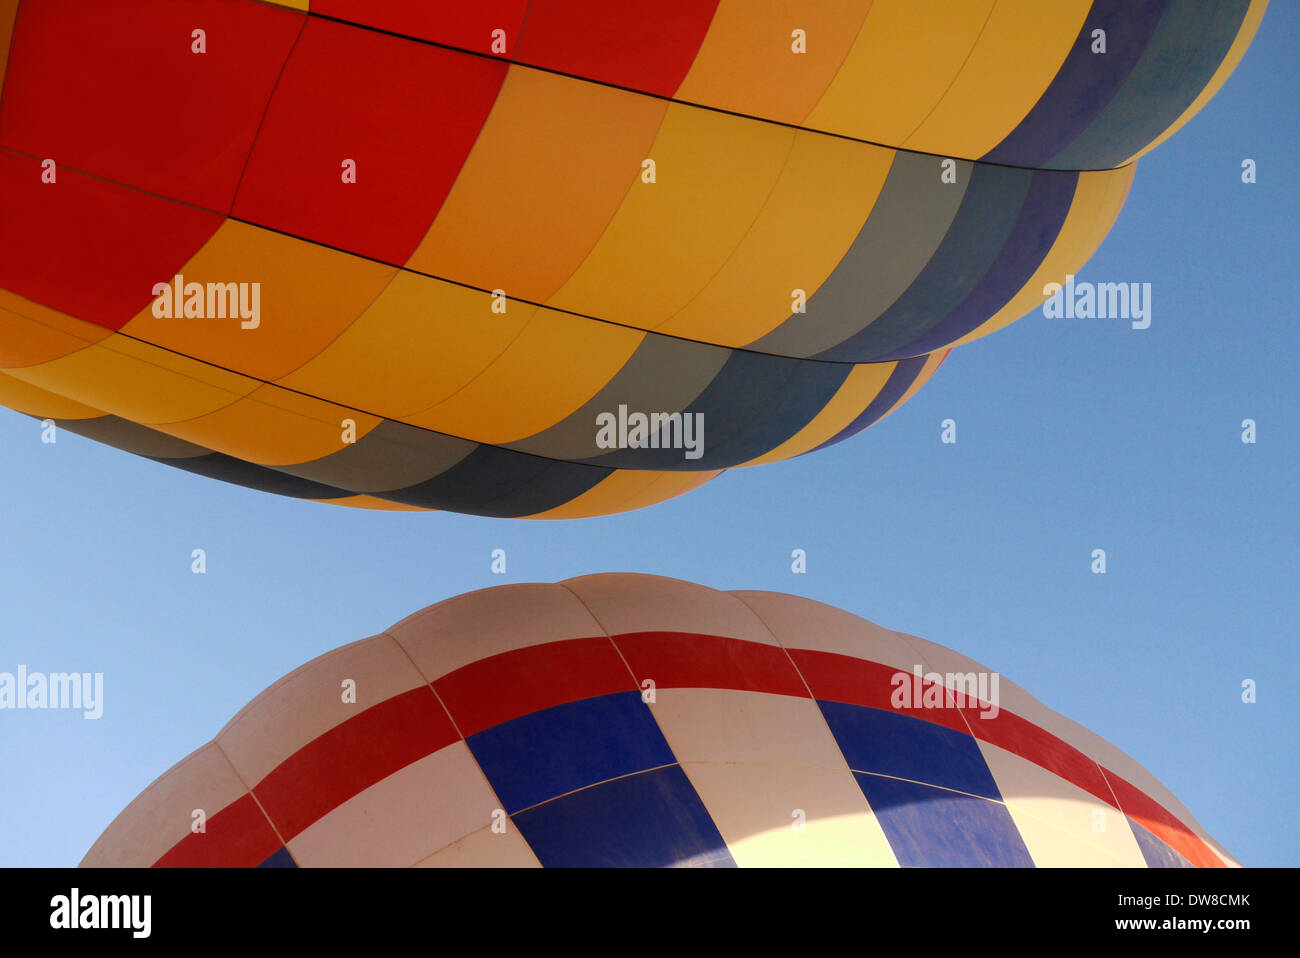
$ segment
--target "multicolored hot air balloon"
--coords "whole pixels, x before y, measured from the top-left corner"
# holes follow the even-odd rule
[[[82,866],[469,866],[864,865],[887,866],[1236,866],[1173,795],[1133,759],[978,663],[932,642],[886,629],[817,601],[771,592],[725,592],[658,576],[607,573],[550,584],[507,585],[462,595],[416,613],[383,633],[325,654],[281,679],[247,705],[217,736],[156,780],[117,817],[86,855]]]
[[[1178,129],[1211,98],[1239,62],[1263,15],[1266,0],[781,0],[659,0],[645,5],[588,0],[119,0],[0,0],[0,402],[98,440],[191,471],[291,496],[373,508],[433,508],[496,516],[566,518],[627,510],[681,494],[729,468],[791,458],[845,439],[889,414],[926,381],[951,349],[1024,316],[1095,251],[1121,208],[1139,156]]]

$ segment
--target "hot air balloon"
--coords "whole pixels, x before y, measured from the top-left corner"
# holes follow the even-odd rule
[[[933,373],[951,349],[1022,317],[1090,257],[1118,215],[1139,156],[1186,123],[1225,82],[1256,32],[1266,0],[979,0],[955,5],[944,0],[659,0],[651,5],[582,0],[387,0],[121,0],[0,0],[0,402],[83,435],[189,471],[299,498],[381,509],[445,509],[490,516],[566,518],[629,510],[681,494],[727,469],[795,457],[846,439],[899,408]]]
[[[956,652],[805,598],[770,592],[727,592],[649,575],[604,574],[547,584],[508,585],[460,595],[409,616],[383,633],[329,652],[285,676],[249,703],[210,741],[166,772],[120,813],[86,855],[82,866],[767,866],[771,865],[1219,867],[1237,865],[1163,785],[1122,751],[1043,705],[1025,690]]]

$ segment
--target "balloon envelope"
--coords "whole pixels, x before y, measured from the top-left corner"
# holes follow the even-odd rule
[[[608,573],[551,584],[508,585],[462,595],[411,615],[385,632],[325,654],[278,681],[250,703],[211,741],[161,776],[116,818],[81,862],[87,866],[665,866],[669,865],[1074,866],[1235,866],[1167,788],[1125,753],[1044,706],[1023,689],[957,652],[807,599],[771,592],[726,592],[655,576]]]
[[[744,0],[422,2],[170,0],[0,2],[0,402],[98,440],[194,472],[300,498],[382,509],[444,509],[495,516],[566,518],[627,510],[680,494],[733,467],[783,460],[846,439],[893,411],[933,374],[950,349],[1024,316],[1095,251],[1121,208],[1139,155],[1187,121],[1232,73],[1262,17],[1264,0],[1213,3],[894,0],[757,4]]]

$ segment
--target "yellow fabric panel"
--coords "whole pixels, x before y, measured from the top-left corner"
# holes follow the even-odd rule
[[[1079,173],[1075,195],[1065,221],[1052,247],[1037,270],[1011,301],[977,328],[955,342],[954,346],[972,341],[1006,326],[1030,312],[1047,299],[1043,289],[1048,282],[1064,283],[1067,274],[1076,273],[1094,253],[1109,232],[1124,203],[1136,169],[1136,163],[1114,170]]]
[[[3,90],[4,80],[6,75],[7,61],[11,44],[13,29],[20,0],[0,0],[0,90]]]
[[[737,867],[899,867],[898,860],[880,823],[842,758],[839,769],[785,764],[713,763],[682,761],[681,767],[712,817]],[[806,821],[796,830],[794,810],[803,811]],[[793,739],[800,733],[790,730],[784,735]]]
[[[655,328],[664,333],[739,348],[772,331],[791,315],[793,289],[803,289],[810,297],[841,261],[861,229],[884,186],[895,152],[800,130],[774,189],[749,231],[709,283],[680,310]]]
[[[981,157],[1005,138],[1023,120],[1053,80],[1065,60],[1092,4],[1092,0],[998,0],[976,45],[947,92],[903,146],[918,151],[965,157]]]
[[[81,420],[101,418],[105,415],[102,411],[49,392],[0,372],[0,404],[11,409],[44,419],[49,418],[64,420]]]
[[[1171,126],[1146,147],[1131,157],[1127,162],[1131,163],[1157,147],[1179,130],[1215,96],[1238,65],[1253,40],[1268,5],[1268,0],[1252,0],[1241,26],[1223,61],[1207,86]]]
[[[151,425],[192,419],[227,405],[260,385],[254,380],[115,334],[102,342],[55,360],[9,371],[8,375],[137,423]]]
[[[637,170],[635,183],[603,236],[575,274],[546,304],[643,328],[653,328],[687,304],[721,268],[756,219],[791,151],[795,131],[788,128],[672,103],[648,157],[657,163],[656,183],[644,183]]]
[[[265,385],[223,408],[187,421],[156,427],[168,434],[253,463],[270,466],[301,464],[344,450],[343,420],[352,419],[358,439],[379,425],[382,419],[270,385]]]
[[[978,739],[976,743],[991,772],[1008,811],[1037,867],[1145,867],[1146,863],[1123,813],[1099,800],[1085,790],[1021,756]]]
[[[281,385],[397,420],[445,401],[474,380],[504,352],[530,322],[538,307],[507,300],[505,314],[491,312],[491,295],[403,270],[372,305],[328,347],[305,365],[277,382]]]
[[[260,283],[260,320],[256,328],[243,328],[238,318],[155,318],[152,303],[121,328],[123,333],[262,380],[276,380],[302,365],[326,346],[363,313],[398,272],[395,268],[228,219],[180,271],[185,283]],[[174,282],[174,277],[159,276],[157,282]]]
[[[597,393],[628,360],[644,337],[645,333],[545,309],[538,311],[502,355],[459,391],[429,409],[403,418],[412,424],[483,443],[502,444],[529,437],[561,421]]]
[[[882,415],[876,420],[876,424],[882,421],[905,404],[912,396],[924,386],[943,362],[951,350],[950,348],[938,351],[929,355],[920,372],[902,396]]]
[[[542,303],[560,288],[591,250],[637,177],[669,106],[667,102],[518,66],[511,66],[492,110],[435,221],[406,265],[411,269],[490,290],[501,288],[510,296]]]
[[[844,429],[869,406],[887,382],[896,367],[896,362],[857,364],[836,393],[811,422],[779,446],[760,456],[739,465],[748,466],[764,464],[791,458],[812,450]]]
[[[310,0],[262,0],[264,2],[306,12],[310,10]]]
[[[112,331],[100,326],[67,315],[23,298],[0,288],[0,368],[18,367],[42,363],[63,356],[109,337]]]
[[[805,121],[806,126],[897,147],[919,126],[951,85],[981,33],[993,7],[995,0],[969,0],[960,4],[947,0],[875,0],[852,48],[830,88]]]
[[[598,484],[567,503],[529,517],[535,519],[566,519],[602,516],[633,510],[662,502],[695,489],[721,474],[722,470],[697,472],[664,472],[633,470],[617,470]]]
[[[673,98],[798,125],[826,90],[857,35],[872,0],[721,0],[692,66]],[[793,53],[794,29],[805,31],[806,53]]]
[[[416,506],[393,502],[366,495],[358,495],[341,498],[310,500],[318,503],[379,511],[414,511],[427,512],[438,511]]]

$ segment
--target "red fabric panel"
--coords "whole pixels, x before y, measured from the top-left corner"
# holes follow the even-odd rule
[[[235,203],[236,218],[396,265],[406,262],[431,225],[492,107],[509,65],[314,17],[303,32],[270,105]],[[357,163],[357,183],[342,182],[344,159]]]
[[[662,96],[672,96],[688,73],[707,32],[717,6],[716,0],[655,0],[649,3],[615,2],[608,0],[532,0],[515,58],[518,62]]]
[[[58,3],[23,3],[19,9],[0,119],[0,145],[112,180],[221,213],[229,212],[239,178],[277,77],[306,19],[303,14],[250,0],[136,0],[108,3],[103,0],[62,0]],[[192,30],[206,31],[206,54],[192,53]]]
[[[312,0],[311,13],[378,28],[395,33],[456,47],[478,53],[508,57],[514,52],[529,4],[526,0],[368,0]],[[505,53],[492,54],[492,32],[497,29],[505,30]]]
[[[55,183],[42,183],[40,161],[0,149],[0,287],[46,306],[115,331],[153,300],[153,284],[169,281],[222,224],[223,217],[59,167]]]

